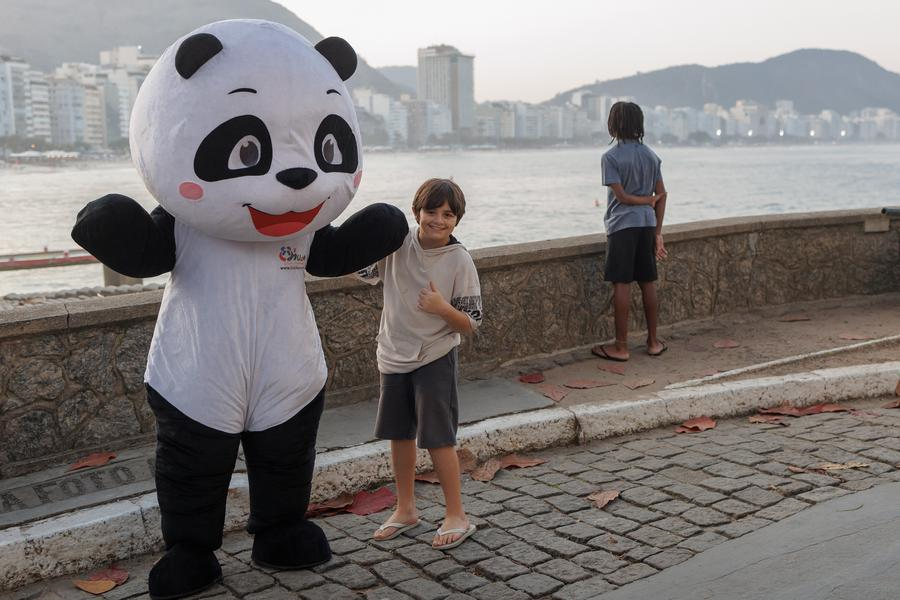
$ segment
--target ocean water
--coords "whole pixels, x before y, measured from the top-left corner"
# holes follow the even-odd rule
[[[457,236],[469,249],[602,232],[606,193],[600,178],[600,159],[605,147],[521,150],[372,153],[365,154],[363,183],[345,215],[374,202],[389,202],[409,213],[413,194],[421,182],[430,177],[453,177],[467,196],[467,213],[457,229]],[[724,217],[900,205],[900,145],[845,145],[771,146],[710,148],[656,147],[669,193],[665,221],[670,224]],[[130,162],[61,168],[28,167],[0,169],[0,254],[75,248],[69,233],[78,210],[92,199],[113,192],[131,196],[149,209],[156,205]],[[13,292],[25,293],[103,285],[100,265],[86,265],[0,273],[0,296]]]

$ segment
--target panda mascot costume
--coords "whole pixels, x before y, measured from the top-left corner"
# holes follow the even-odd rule
[[[105,264],[121,274],[144,278],[171,271],[152,340],[145,375],[149,403],[157,419],[156,484],[166,553],[150,571],[149,586],[153,600],[177,598],[202,590],[221,579],[221,569],[213,552],[221,546],[227,493],[240,443],[243,447],[249,482],[251,507],[247,530],[255,536],[251,558],[260,565],[273,568],[304,568],[330,560],[331,552],[322,529],[305,518],[314,466],[316,433],[323,408],[326,365],[303,274],[328,277],[350,274],[397,250],[409,230],[400,210],[380,203],[355,213],[338,228],[329,224],[348,207],[362,176],[360,135],[352,100],[344,83],[356,69],[357,55],[342,38],[326,38],[314,46],[290,28],[266,21],[234,20],[204,25],[165,50],[139,90],[130,122],[131,157],[159,206],[149,214],[131,198],[112,193],[88,204],[78,215],[71,237]]]

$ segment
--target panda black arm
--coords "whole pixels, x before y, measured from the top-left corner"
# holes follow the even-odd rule
[[[174,218],[161,207],[157,207],[150,214],[134,200],[122,195],[110,194],[91,202],[79,212],[72,233],[73,240],[93,255],[102,263],[120,274],[138,278],[151,277],[173,270],[175,262]]]
[[[408,225],[402,212],[395,207],[382,203],[370,206],[354,214],[339,227],[327,226],[316,232],[310,249],[306,270],[312,275],[322,277],[334,277],[353,273],[374,263],[397,250],[402,244],[408,232]]]

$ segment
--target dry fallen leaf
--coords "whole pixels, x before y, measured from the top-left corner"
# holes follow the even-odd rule
[[[512,454],[504,456],[500,459],[502,468],[506,469],[511,468],[525,468],[535,466],[546,463],[547,459],[535,457],[531,458],[526,457],[522,457],[516,454]]]
[[[783,315],[777,319],[780,322],[792,322],[809,321],[811,320],[809,316],[803,313],[792,313]]]
[[[801,410],[801,416],[805,416],[814,414],[838,412],[847,412],[851,409],[840,405],[832,403],[821,403],[806,407]]]
[[[620,491],[598,491],[591,494],[587,497],[587,499],[594,502],[596,507],[601,509],[619,496]]]
[[[808,472],[807,469],[806,469],[792,465],[787,467],[788,470],[793,473],[804,473]]]
[[[886,404],[882,406],[882,408],[889,409],[891,409],[900,408],[900,399],[893,401]]]
[[[570,392],[567,388],[553,384],[539,385],[541,393],[555,402],[559,402],[565,398]]]
[[[357,493],[351,505],[346,508],[346,512],[358,515],[363,516],[379,512],[394,505],[396,501],[396,496],[388,487],[383,487],[373,492],[361,491]]]
[[[102,466],[106,464],[117,456],[115,452],[102,452],[100,453],[94,453],[82,458],[71,465],[68,470],[70,471],[85,468]]]
[[[830,471],[845,470],[859,468],[866,468],[870,466],[870,464],[857,461],[852,461],[845,463],[825,463],[816,467],[818,469],[826,471]]]
[[[656,381],[652,378],[643,378],[639,379],[626,380],[622,384],[632,390],[651,385]]]
[[[477,467],[477,458],[470,450],[463,448],[457,450],[457,454],[461,473],[469,473]]]
[[[611,373],[624,376],[625,372],[625,366],[620,364],[612,364],[608,362],[602,362],[597,365],[598,369]]]
[[[775,415],[760,414],[758,415],[753,415],[748,418],[750,423],[763,424],[772,424],[784,426],[788,426],[788,423],[783,422],[781,416]]]
[[[493,479],[496,474],[502,467],[501,459],[494,458],[490,458],[482,465],[471,472],[472,479],[485,482]]]
[[[843,340],[854,341],[861,341],[874,339],[873,336],[868,336],[863,334],[849,333],[841,333],[838,337]]]
[[[694,433],[703,431],[714,428],[716,426],[717,422],[709,417],[704,416],[685,421],[676,429],[676,433]]]
[[[770,408],[760,409],[759,413],[763,415],[781,415],[797,417],[802,416],[802,409],[788,405],[781,405],[781,406]]]
[[[539,372],[535,372],[533,373],[524,374],[519,376],[519,381],[523,383],[534,384],[545,382],[545,378],[543,374]]]
[[[86,592],[96,595],[104,594],[116,587],[115,581],[106,579],[104,580],[77,580],[73,581],[74,585],[78,588]]]
[[[340,513],[344,509],[353,503],[353,495],[348,492],[337,497],[321,503],[314,503],[309,505],[307,509],[306,517],[309,518],[320,516],[329,516]]]
[[[578,380],[574,380],[564,383],[564,386],[573,389],[588,389],[616,385],[615,382],[586,379],[580,379]]]
[[[434,470],[430,470],[422,473],[416,474],[414,479],[417,481],[420,481],[433,484],[439,484],[439,478]]]
[[[111,580],[117,585],[122,585],[128,580],[129,574],[126,570],[122,569],[116,565],[111,565],[110,567],[94,573],[87,578],[88,581],[94,581]]]
[[[732,339],[722,339],[714,342],[713,346],[718,349],[729,349],[739,347],[740,343]]]

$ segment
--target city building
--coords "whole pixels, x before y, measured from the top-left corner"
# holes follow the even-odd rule
[[[11,56],[0,56],[0,137],[18,136],[23,138],[27,136],[27,76],[30,66],[22,60]]]
[[[475,126],[475,116],[473,56],[463,54],[453,46],[439,45],[418,49],[417,90],[417,98],[443,105],[450,109],[452,120],[452,130],[461,133],[472,132]]]

